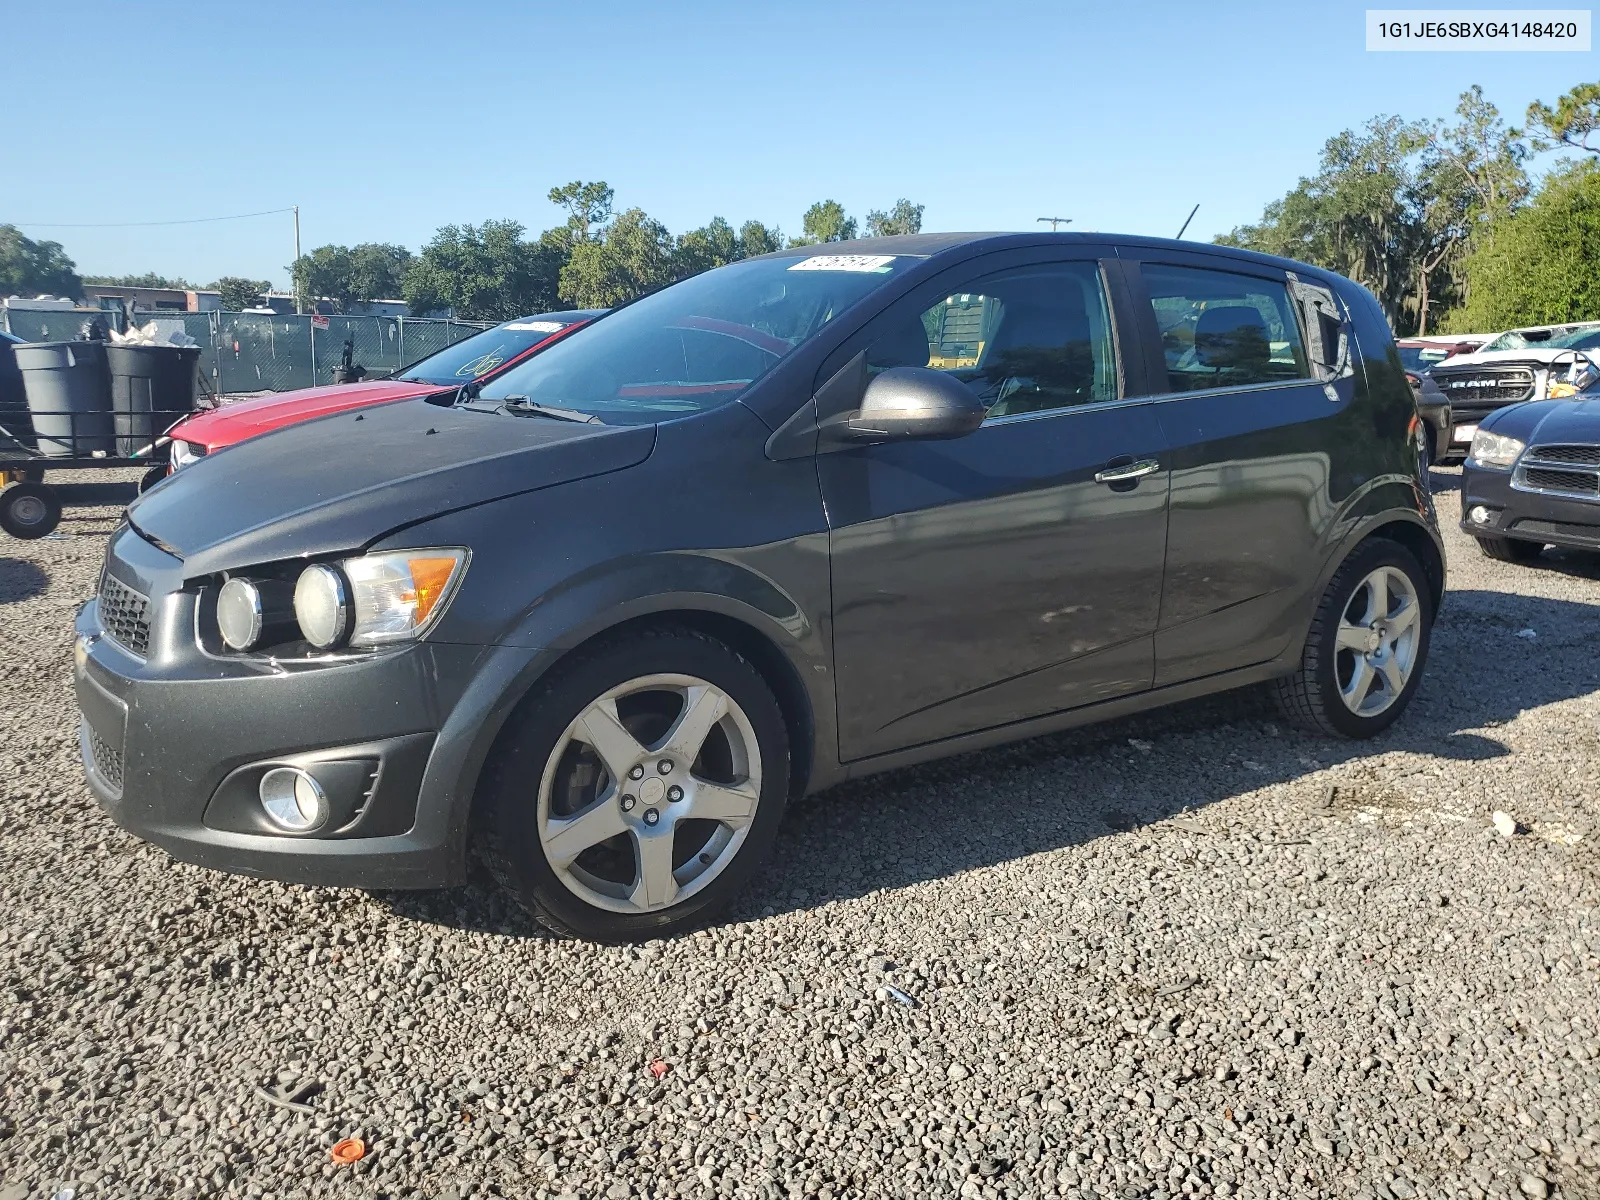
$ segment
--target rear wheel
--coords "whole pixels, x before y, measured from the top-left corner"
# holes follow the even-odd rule
[[[770,851],[788,795],[789,755],[786,726],[772,692],[752,665],[729,647],[691,630],[667,629],[633,633],[587,654],[530,695],[509,723],[486,782],[479,845],[490,872],[545,926],[560,934],[612,942],[670,935],[698,922],[728,901]]]
[[[55,530],[62,516],[62,507],[55,489],[45,484],[26,480],[10,485],[0,492],[0,528],[15,538],[27,540],[41,538]]]
[[[1432,600],[1422,568],[1410,550],[1388,539],[1375,538],[1358,547],[1333,576],[1314,616],[1296,673],[1275,682],[1276,699],[1287,719],[1314,732],[1351,738],[1370,738],[1394,722],[1411,701],[1425,664],[1433,615]]]
[[[1486,556],[1497,561],[1527,564],[1539,558],[1544,549],[1544,544],[1520,539],[1497,537],[1477,537],[1481,552]]]

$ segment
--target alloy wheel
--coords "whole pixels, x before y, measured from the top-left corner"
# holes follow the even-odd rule
[[[660,674],[639,677],[609,690],[585,707],[556,742],[540,779],[537,816],[539,839],[547,860],[564,886],[587,904],[626,914],[657,912],[687,900],[722,874],[737,856],[754,819],[761,794],[762,768],[759,745],[749,718],[728,692],[691,675]]]
[[[1354,590],[1339,619],[1336,636],[1335,673],[1341,698],[1348,709],[1360,717],[1371,717],[1382,713],[1400,698],[1415,668],[1421,633],[1421,607],[1415,586],[1403,571],[1384,565],[1369,573]]]

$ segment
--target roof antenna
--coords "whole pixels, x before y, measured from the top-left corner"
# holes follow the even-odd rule
[[[1193,217],[1198,210],[1199,204],[1197,203],[1191,211],[1176,236],[1176,240],[1181,240]]]
[[[1062,224],[1071,224],[1071,218],[1051,217],[1040,217],[1035,220],[1039,223],[1048,222],[1052,225],[1052,232],[1057,231],[1058,226]]]

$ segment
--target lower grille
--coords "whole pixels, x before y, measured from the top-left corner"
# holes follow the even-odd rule
[[[130,651],[142,657],[148,653],[150,626],[150,608],[149,599],[108,574],[103,574],[100,582],[99,595],[99,619],[108,636]]]
[[[95,771],[109,784],[120,792],[123,786],[124,778],[123,756],[121,751],[108,743],[90,727],[88,734],[91,754]]]
[[[1526,486],[1542,490],[1582,495],[1600,495],[1600,477],[1593,473],[1524,466],[1522,473],[1522,480]]]
[[[1531,536],[1542,536],[1596,542],[1600,542],[1600,525],[1591,525],[1562,522],[1534,520],[1518,520],[1508,530],[1524,537]]]

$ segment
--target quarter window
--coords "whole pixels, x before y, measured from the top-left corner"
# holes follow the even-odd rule
[[[1142,273],[1150,296],[1162,344],[1170,392],[1182,392],[1311,378],[1303,339],[1284,284],[1244,275],[1199,269],[1147,264]]]
[[[924,367],[949,373],[964,381],[986,405],[991,418],[1065,408],[1117,398],[1117,375],[1110,321],[1098,266],[1085,262],[1044,265],[999,273],[973,281],[969,289],[951,293],[919,314],[907,313],[869,346],[866,357],[869,373],[898,366]]]

